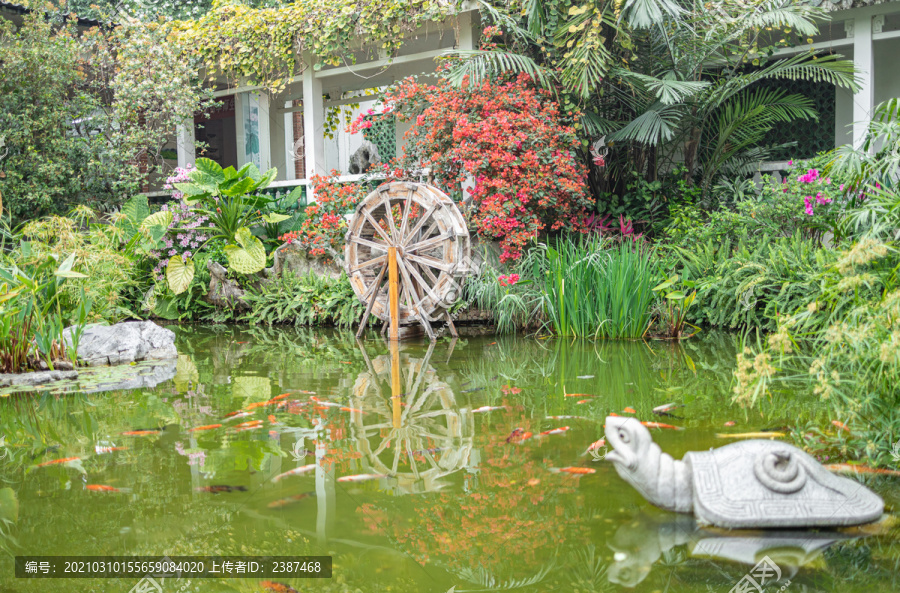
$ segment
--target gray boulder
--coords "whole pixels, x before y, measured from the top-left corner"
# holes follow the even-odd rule
[[[244,300],[245,291],[233,280],[227,278],[227,270],[220,264],[211,260],[206,264],[211,276],[208,292],[205,298],[209,303],[217,307],[235,309],[246,309],[247,306]]]
[[[297,277],[305,276],[311,273],[318,276],[324,276],[336,279],[342,275],[342,270],[336,263],[326,263],[324,259],[309,255],[298,240],[294,240],[279,247],[275,250],[273,267],[265,271],[268,277],[282,277],[286,272]]]
[[[90,366],[130,363],[135,361],[165,359],[177,357],[177,351],[174,344],[175,334],[170,330],[163,328],[151,321],[122,322],[111,326],[93,324],[86,327],[78,345],[77,356]],[[66,328],[63,333],[66,344],[71,347],[71,328]]]
[[[58,381],[78,378],[78,372],[73,370],[55,370],[53,371],[44,371],[16,374],[0,374],[0,387],[13,386],[35,386]]]
[[[366,173],[372,165],[376,164],[381,162],[379,151],[376,145],[370,141],[364,140],[361,145],[350,157],[349,172],[354,175]]]

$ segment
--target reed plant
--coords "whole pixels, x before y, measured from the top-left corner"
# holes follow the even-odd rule
[[[608,245],[598,238],[583,238],[576,240],[564,238],[551,245],[541,245],[526,256],[526,265],[530,267],[530,275],[543,298],[543,311],[549,327],[556,334],[570,336],[596,338],[629,339],[640,338],[646,334],[652,319],[652,308],[656,299],[653,289],[663,278],[653,260],[651,250],[642,243],[626,241]]]

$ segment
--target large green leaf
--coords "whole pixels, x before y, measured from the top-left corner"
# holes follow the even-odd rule
[[[263,215],[261,217],[266,223],[275,224],[282,222],[291,218],[291,216],[283,214],[277,213],[270,213]]]
[[[193,279],[195,271],[193,260],[189,259],[185,263],[180,255],[174,255],[169,259],[166,270],[166,275],[169,287],[175,294],[179,294],[185,291],[190,285]]]
[[[219,164],[212,160],[207,158],[200,158],[196,160],[195,167],[201,174],[205,174],[217,182],[225,181],[226,177],[224,170]],[[195,180],[196,173],[191,173],[191,179]]]
[[[172,212],[168,211],[160,211],[146,217],[141,223],[140,228],[144,231],[149,231],[152,227],[159,226],[166,228],[168,228],[172,222],[173,218]]]
[[[247,177],[239,180],[233,180],[225,182],[219,186],[220,193],[226,196],[233,197],[240,196],[246,193],[255,187],[256,183],[252,178]]]
[[[148,200],[146,194],[138,194],[129,199],[122,207],[121,211],[129,223],[135,227],[141,223],[150,214]]]
[[[264,246],[257,238],[253,236],[248,228],[243,227],[236,232],[236,238],[241,247],[234,245],[229,245],[224,248],[225,254],[229,262],[229,266],[237,272],[243,274],[252,274],[260,271],[265,267],[266,259],[266,255]]]

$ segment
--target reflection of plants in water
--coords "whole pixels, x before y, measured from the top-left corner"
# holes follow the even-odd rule
[[[589,592],[606,591],[612,588],[607,577],[608,568],[593,544],[589,544],[584,549],[576,550],[574,562],[570,562],[572,581],[571,585],[574,590]]]

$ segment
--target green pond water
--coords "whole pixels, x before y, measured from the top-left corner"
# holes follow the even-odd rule
[[[684,430],[652,430],[656,442],[675,457],[731,442],[716,434],[828,425],[826,409],[799,395],[746,411],[729,403],[737,339],[734,335],[709,333],[680,345],[666,342],[590,342],[491,336],[405,342],[395,354],[375,332],[359,343],[350,332],[219,326],[175,328],[180,356],[170,363],[120,367],[111,376],[95,370],[46,392],[7,394],[0,399],[0,547],[0,591],[157,591],[136,579],[16,579],[13,570],[13,555],[155,556],[216,555],[332,555],[332,579],[169,579],[157,583],[162,591],[374,591],[722,591],[761,590],[745,578],[766,555],[781,575],[768,571],[763,591],[900,591],[900,554],[892,515],[874,526],[833,532],[728,532],[697,528],[690,518],[654,509],[617,475],[610,463],[585,451],[602,436],[604,416],[633,408],[637,417],[672,424]],[[866,477],[892,510],[900,493],[900,478]],[[516,428],[535,435],[567,425],[569,430],[519,442],[506,442]],[[652,408],[670,402],[681,404],[672,418],[653,415]],[[279,474],[313,463],[312,471],[274,481]],[[338,478],[374,473],[385,477],[354,483]],[[553,468],[590,467],[591,474],[554,473]]]

